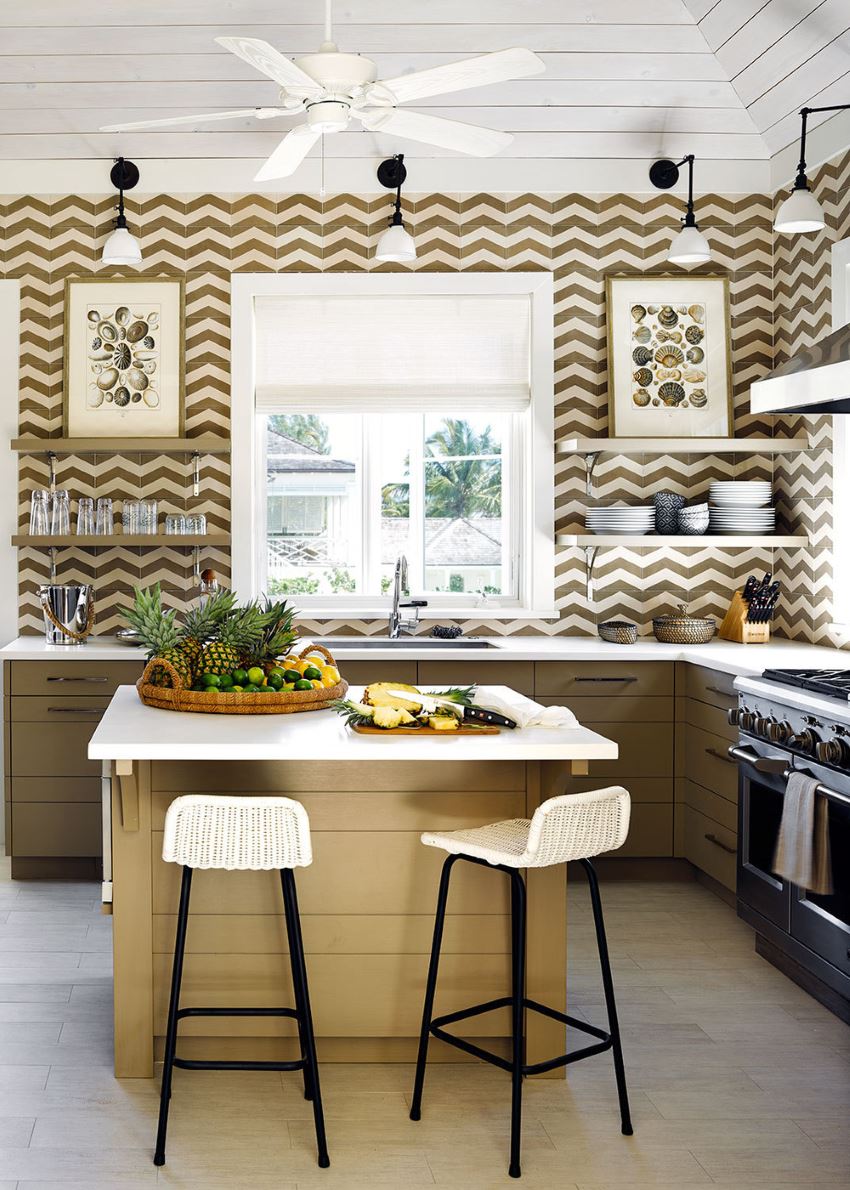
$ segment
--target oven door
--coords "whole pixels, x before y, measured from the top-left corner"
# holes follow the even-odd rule
[[[816,765],[804,766],[827,789],[833,790],[836,796],[827,798],[833,892],[829,895],[820,895],[795,886],[792,893],[791,908],[791,933],[799,941],[846,975],[850,977],[850,864],[846,861],[850,853],[850,794],[847,783],[831,771]]]
[[[790,765],[790,757],[758,741],[744,740],[729,753],[739,762],[739,845],[737,867],[737,898],[745,905],[787,933],[790,927],[791,886],[773,873],[773,863],[781,822],[786,781],[784,773]]]

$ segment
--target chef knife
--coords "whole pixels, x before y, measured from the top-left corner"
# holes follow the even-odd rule
[[[419,693],[414,695],[411,691],[388,689],[386,693],[411,703],[419,702],[424,710],[433,712],[442,706],[450,707],[465,722],[484,725],[501,726],[513,729],[517,726],[516,721],[498,713],[479,707],[466,705],[444,697]]]

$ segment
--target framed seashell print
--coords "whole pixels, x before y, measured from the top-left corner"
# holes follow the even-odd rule
[[[731,363],[728,282],[724,276],[697,275],[691,276],[631,275],[606,278],[608,330],[609,418],[611,436],[646,438],[729,437],[732,433]]]
[[[65,280],[64,391],[64,433],[70,437],[112,437],[141,438],[182,436],[184,428],[184,282],[175,278],[148,278],[84,277]]]

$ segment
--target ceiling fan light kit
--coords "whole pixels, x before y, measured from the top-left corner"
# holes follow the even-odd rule
[[[134,188],[139,180],[139,171],[134,163],[119,157],[115,161],[110,172],[110,179],[119,192],[118,211],[114,229],[105,242],[101,256],[101,262],[106,265],[119,266],[138,266],[142,260],[141,246],[129,230],[124,211],[124,191]]]
[[[395,263],[408,263],[416,259],[416,248],[414,239],[404,227],[401,209],[401,188],[407,176],[407,170],[403,163],[404,155],[399,154],[382,162],[378,168],[377,177],[380,184],[387,188],[396,190],[395,204],[389,227],[381,235],[376,246],[375,256],[377,260]]]
[[[117,132],[253,117],[262,119],[306,113],[306,122],[290,130],[254,178],[260,182],[292,176],[322,134],[343,131],[355,119],[368,131],[395,136],[483,158],[503,150],[514,139],[507,133],[442,117],[404,110],[398,106],[407,102],[531,76],[545,70],[543,61],[529,49],[511,48],[379,81],[375,62],[361,55],[340,52],[332,39],[331,0],[326,0],[324,41],[317,53],[290,60],[264,40],[241,37],[218,37],[215,41],[279,85],[280,107],[250,109],[107,126],[100,131]]]
[[[695,218],[693,194],[693,172],[694,154],[688,154],[678,164],[668,159],[657,160],[650,168],[649,174],[652,184],[658,189],[669,189],[677,183],[682,165],[688,165],[688,195],[685,214],[682,218],[682,228],[672,239],[666,258],[669,263],[685,266],[707,263],[711,260],[711,248],[706,238],[700,230]]]

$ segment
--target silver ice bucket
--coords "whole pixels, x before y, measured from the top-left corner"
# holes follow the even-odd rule
[[[61,645],[81,645],[90,633],[94,618],[93,589],[89,584],[73,584],[63,585],[49,584],[41,587],[39,592],[44,616],[45,637],[48,644]]]

